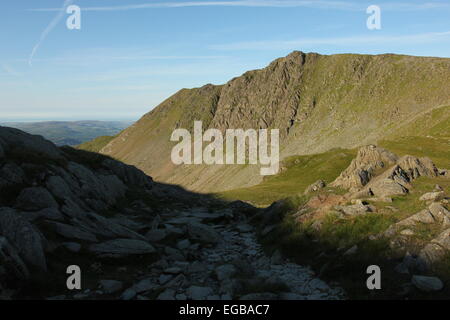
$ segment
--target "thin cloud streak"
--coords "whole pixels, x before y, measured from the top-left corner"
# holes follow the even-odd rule
[[[347,37],[325,38],[310,38],[282,41],[265,41],[245,42],[211,45],[209,49],[226,51],[241,50],[283,50],[302,47],[325,45],[339,45],[346,46],[350,45],[371,44],[411,44],[426,43],[440,41],[444,38],[450,37],[450,31],[440,32],[394,36],[369,36]]]
[[[58,13],[53,19],[43,32],[42,32],[38,41],[33,48],[29,57],[28,62],[28,63],[31,68],[33,58],[39,48],[48,35],[63,17],[65,10],[73,1],[74,0],[65,0],[65,1],[62,7],[53,11],[58,11]]]
[[[145,9],[166,8],[199,7],[263,7],[282,8],[303,7],[321,9],[334,9],[350,11],[355,11],[364,10],[373,3],[367,2],[347,2],[341,1],[313,0],[237,0],[233,1],[196,1],[174,2],[147,3],[131,5],[104,6],[90,7],[83,7],[82,11],[119,11]],[[379,4],[384,10],[400,11],[422,10],[429,9],[450,9],[450,3],[434,2],[420,3],[422,4],[404,3],[393,3]],[[58,11],[58,8],[37,8],[29,10],[34,11]]]

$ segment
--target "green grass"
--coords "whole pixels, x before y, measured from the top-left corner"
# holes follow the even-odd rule
[[[332,181],[348,166],[355,155],[357,151],[351,150],[335,149],[325,153],[305,156],[296,156],[287,158],[283,163],[285,169],[277,175],[266,178],[261,184],[247,188],[242,188],[224,192],[218,194],[219,197],[226,200],[241,200],[249,202],[259,206],[266,206],[277,200],[302,194],[309,185],[320,179],[328,183]]]
[[[101,136],[96,138],[92,140],[79,145],[76,147],[79,149],[92,152],[98,152],[104,147],[111,141],[115,138],[117,137],[117,135],[115,136]]]
[[[380,141],[378,145],[391,151],[400,156],[405,155],[411,155],[419,157],[428,157],[440,168],[450,168],[450,138],[434,137],[425,137],[410,136],[394,139],[396,140],[386,140]]]

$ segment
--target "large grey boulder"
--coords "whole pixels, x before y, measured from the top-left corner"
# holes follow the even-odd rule
[[[98,242],[98,241],[95,235],[89,232],[67,224],[56,222],[51,221],[47,221],[47,223],[56,233],[65,238],[71,240],[78,240],[90,242]]]
[[[40,136],[36,135],[31,135],[17,129],[4,127],[0,127],[0,137],[4,143],[3,145],[4,151],[10,151],[14,149],[17,152],[21,152],[21,150],[26,150],[27,153],[32,154],[36,157],[43,157],[54,160],[60,160],[64,159],[63,153],[57,148],[54,144]]]
[[[100,280],[99,282],[99,286],[102,291],[107,294],[113,294],[123,289],[123,284],[121,281],[113,280]]]
[[[38,211],[26,212],[20,212],[21,215],[26,219],[31,222],[32,222],[39,219],[62,221],[65,219],[63,215],[58,209],[54,208],[47,208]]]
[[[52,176],[47,179],[46,184],[47,189],[55,196],[61,199],[68,199],[72,197],[74,193],[66,182],[62,177],[58,176]]]
[[[39,210],[47,208],[58,208],[58,204],[54,198],[48,190],[42,187],[33,187],[29,188],[26,188],[22,190],[16,200],[15,206],[20,209],[28,211]]]
[[[186,292],[188,297],[191,299],[196,300],[206,300],[207,297],[213,294],[213,292],[212,288],[208,287],[192,286],[188,288]]]
[[[146,238],[138,233],[123,226],[109,219],[92,212],[87,212],[78,218],[74,219],[72,223],[84,229],[89,231],[94,234],[104,237],[109,238],[129,238],[133,239],[146,240]]]
[[[140,240],[128,239],[117,239],[95,244],[94,244],[89,247],[89,251],[98,254],[112,254],[125,255],[148,254],[153,253],[156,251],[154,247],[148,243]]]
[[[24,170],[20,167],[14,163],[6,163],[0,170],[0,178],[6,182],[5,184],[8,185],[20,184],[24,182],[26,178]]]
[[[46,258],[44,252],[43,237],[35,227],[15,211],[9,208],[0,208],[0,235],[6,237],[11,244],[16,248],[22,259],[26,262],[28,266],[32,266],[40,270],[45,271],[47,270]]]
[[[438,291],[442,290],[444,286],[442,282],[439,278],[435,277],[422,276],[418,275],[414,275],[412,278],[412,283],[419,289],[423,291],[428,292]]]
[[[207,225],[199,223],[192,222],[187,225],[189,236],[193,239],[199,241],[199,242],[210,243],[214,244],[220,241],[221,238],[219,233],[213,228]]]
[[[369,205],[365,205],[361,203],[357,203],[357,204],[345,206],[335,206],[335,209],[340,211],[344,213],[346,215],[352,216],[365,214],[366,213],[375,211],[374,207],[373,207]]]
[[[428,268],[432,269],[434,264],[440,261],[444,256],[450,252],[450,228],[441,233],[420,251],[419,258],[425,263]]]
[[[437,201],[443,199],[445,194],[443,191],[439,191],[435,192],[431,192],[423,194],[419,199],[419,200],[424,201]]]
[[[145,175],[142,171],[133,166],[125,164],[121,162],[111,159],[105,159],[102,164],[109,169],[124,182],[129,185],[134,185],[132,186],[140,187],[151,188],[153,184],[153,180],[149,176]]]
[[[7,238],[0,236],[0,265],[5,266],[8,272],[11,272],[16,277],[20,279],[25,279],[29,278],[30,274],[28,269],[26,265],[23,261],[16,249],[16,248],[11,245]]]

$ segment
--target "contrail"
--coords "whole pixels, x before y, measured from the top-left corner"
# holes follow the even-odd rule
[[[41,34],[39,39],[35,46],[33,48],[28,60],[28,64],[32,67],[32,61],[35,54],[38,49],[42,43],[55,26],[56,26],[63,16],[65,12],[65,9],[74,1],[72,0],[65,0],[63,6],[58,10],[58,14],[57,14],[46,28]]]

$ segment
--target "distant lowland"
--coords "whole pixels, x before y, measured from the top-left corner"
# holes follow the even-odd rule
[[[51,121],[29,122],[0,122],[1,126],[13,127],[34,135],[40,135],[59,146],[67,145],[71,146],[75,146],[99,137],[107,138],[115,136],[121,131],[131,125],[134,121],[104,121],[86,120],[84,121]]]

